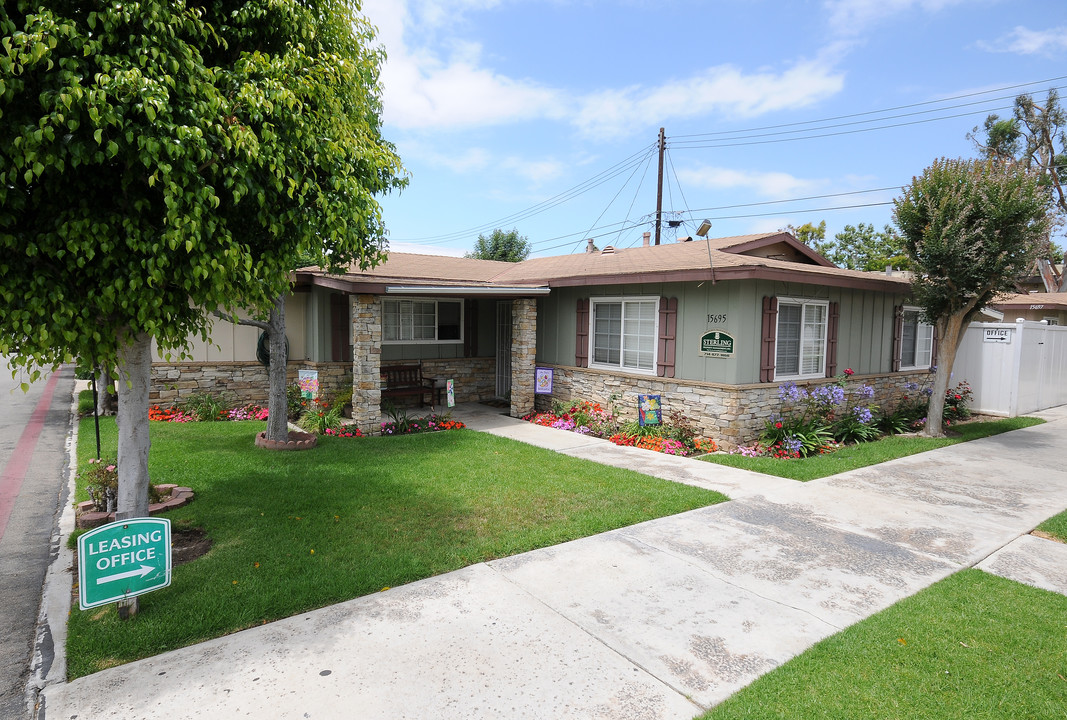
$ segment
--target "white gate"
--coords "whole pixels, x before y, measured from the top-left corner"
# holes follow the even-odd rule
[[[967,328],[954,364],[951,385],[966,380],[974,392],[970,406],[976,412],[1014,417],[1067,403],[1067,327],[1046,325],[1038,322],[1018,322],[1014,323],[974,323]]]

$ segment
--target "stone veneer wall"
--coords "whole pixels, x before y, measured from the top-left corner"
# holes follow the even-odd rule
[[[352,417],[356,425],[366,433],[380,430],[381,414],[381,369],[382,299],[379,295],[366,295],[350,296],[350,305],[353,329],[352,341],[353,345],[352,381],[353,399]]]
[[[233,362],[215,362],[153,363],[149,397],[153,403],[178,403],[200,393],[209,393],[221,395],[229,402],[267,404],[269,385],[268,368],[255,361]],[[326,362],[292,361],[287,365],[287,383],[296,383],[299,369],[318,370],[321,395],[329,395],[351,387],[352,368],[348,362]]]
[[[512,326],[511,371],[511,416],[520,417],[533,411],[535,407],[534,376],[536,349],[536,333],[537,311],[536,298],[521,298],[513,301]]]
[[[443,387],[446,380],[450,379],[454,380],[455,403],[476,402],[494,399],[496,392],[496,384],[495,380],[496,362],[495,357],[479,357],[477,358],[427,359],[422,360],[423,374],[427,377],[433,378]],[[442,388],[441,395],[441,407],[447,410],[447,400]]]
[[[691,419],[703,435],[716,440],[725,450],[756,440],[763,429],[765,421],[780,410],[779,383],[742,385],[738,386],[618,373],[612,371],[564,366],[541,365],[554,368],[553,394],[536,396],[537,410],[550,411],[554,400],[568,402],[583,400],[598,402],[607,407],[613,394],[617,395],[615,402],[625,420],[636,419],[637,394],[660,394],[662,400],[664,420],[672,410],[679,410]],[[881,375],[854,375],[849,383],[856,385],[865,384],[875,387],[875,403],[891,402],[905,393],[904,385],[930,376],[926,370]],[[835,382],[829,378],[796,382],[799,387],[810,387]]]

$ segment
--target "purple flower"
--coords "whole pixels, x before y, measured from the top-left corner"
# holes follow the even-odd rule
[[[803,448],[803,442],[794,436],[788,436],[782,440],[782,446],[790,452],[799,454]]]
[[[853,408],[853,412],[857,420],[860,424],[867,425],[871,423],[873,418],[870,408],[859,406]]]
[[[795,403],[808,397],[807,391],[798,387],[793,382],[789,382],[779,387],[779,398],[784,402]]]
[[[873,387],[866,385],[861,385],[857,392],[857,396],[862,399],[870,399],[874,397],[875,391]]]

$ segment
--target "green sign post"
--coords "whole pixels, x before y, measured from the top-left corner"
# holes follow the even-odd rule
[[[132,518],[107,524],[79,536],[78,543],[79,604],[83,610],[134,597],[169,585],[171,581],[171,529],[169,520],[157,518]]]

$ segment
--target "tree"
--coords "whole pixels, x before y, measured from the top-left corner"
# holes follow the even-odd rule
[[[832,242],[825,242],[826,228],[826,221],[821,221],[817,226],[810,222],[804,224],[797,227],[791,225],[787,225],[785,230],[789,232],[799,241],[807,245],[820,254],[829,258],[828,253],[832,251],[833,247]]]
[[[840,267],[865,271],[880,271],[889,266],[899,269],[909,269],[910,263],[903,249],[903,241],[895,229],[888,225],[878,232],[872,224],[860,223],[856,226],[846,225],[842,231],[836,234],[832,250],[825,256]]]
[[[195,7],[171,0],[101,5],[65,0],[44,4],[11,0],[0,6],[0,155],[8,160],[0,169],[0,348],[23,365],[54,365],[76,355],[80,364],[118,367],[119,511],[132,516],[147,515],[148,401],[152,339],[163,349],[181,350],[191,334],[206,337],[210,310],[270,309],[289,288],[289,271],[300,253],[370,266],[380,258],[381,217],[374,194],[402,184],[400,160],[380,135],[378,73],[382,53],[368,46],[372,35],[357,6],[342,0],[210,3]]]
[[[904,194],[894,201],[894,218],[916,275],[912,285],[913,299],[922,309],[926,318],[935,325],[938,338],[938,360],[924,434],[941,436],[944,400],[955,357],[966,326],[978,312],[999,294],[1012,292],[1015,276],[1028,270],[1047,240],[1049,201],[1048,188],[1040,186],[1037,177],[1019,164],[998,163],[992,160],[976,161],[938,159],[904,189]]]
[[[521,262],[528,257],[532,249],[526,237],[519,235],[516,229],[506,232],[495,228],[487,239],[484,235],[480,235],[475,243],[473,252],[467,253],[464,257],[509,262]]]
[[[1062,107],[1056,89],[1050,89],[1044,105],[1039,105],[1029,93],[1016,97],[1012,119],[1001,119],[995,114],[988,115],[983,126],[985,132],[984,139],[980,138],[978,128],[974,128],[968,135],[985,158],[1000,162],[1020,163],[1038,176],[1041,184],[1049,188],[1059,215],[1067,214],[1067,193],[1063,186],[1067,178],[1067,114]]]

